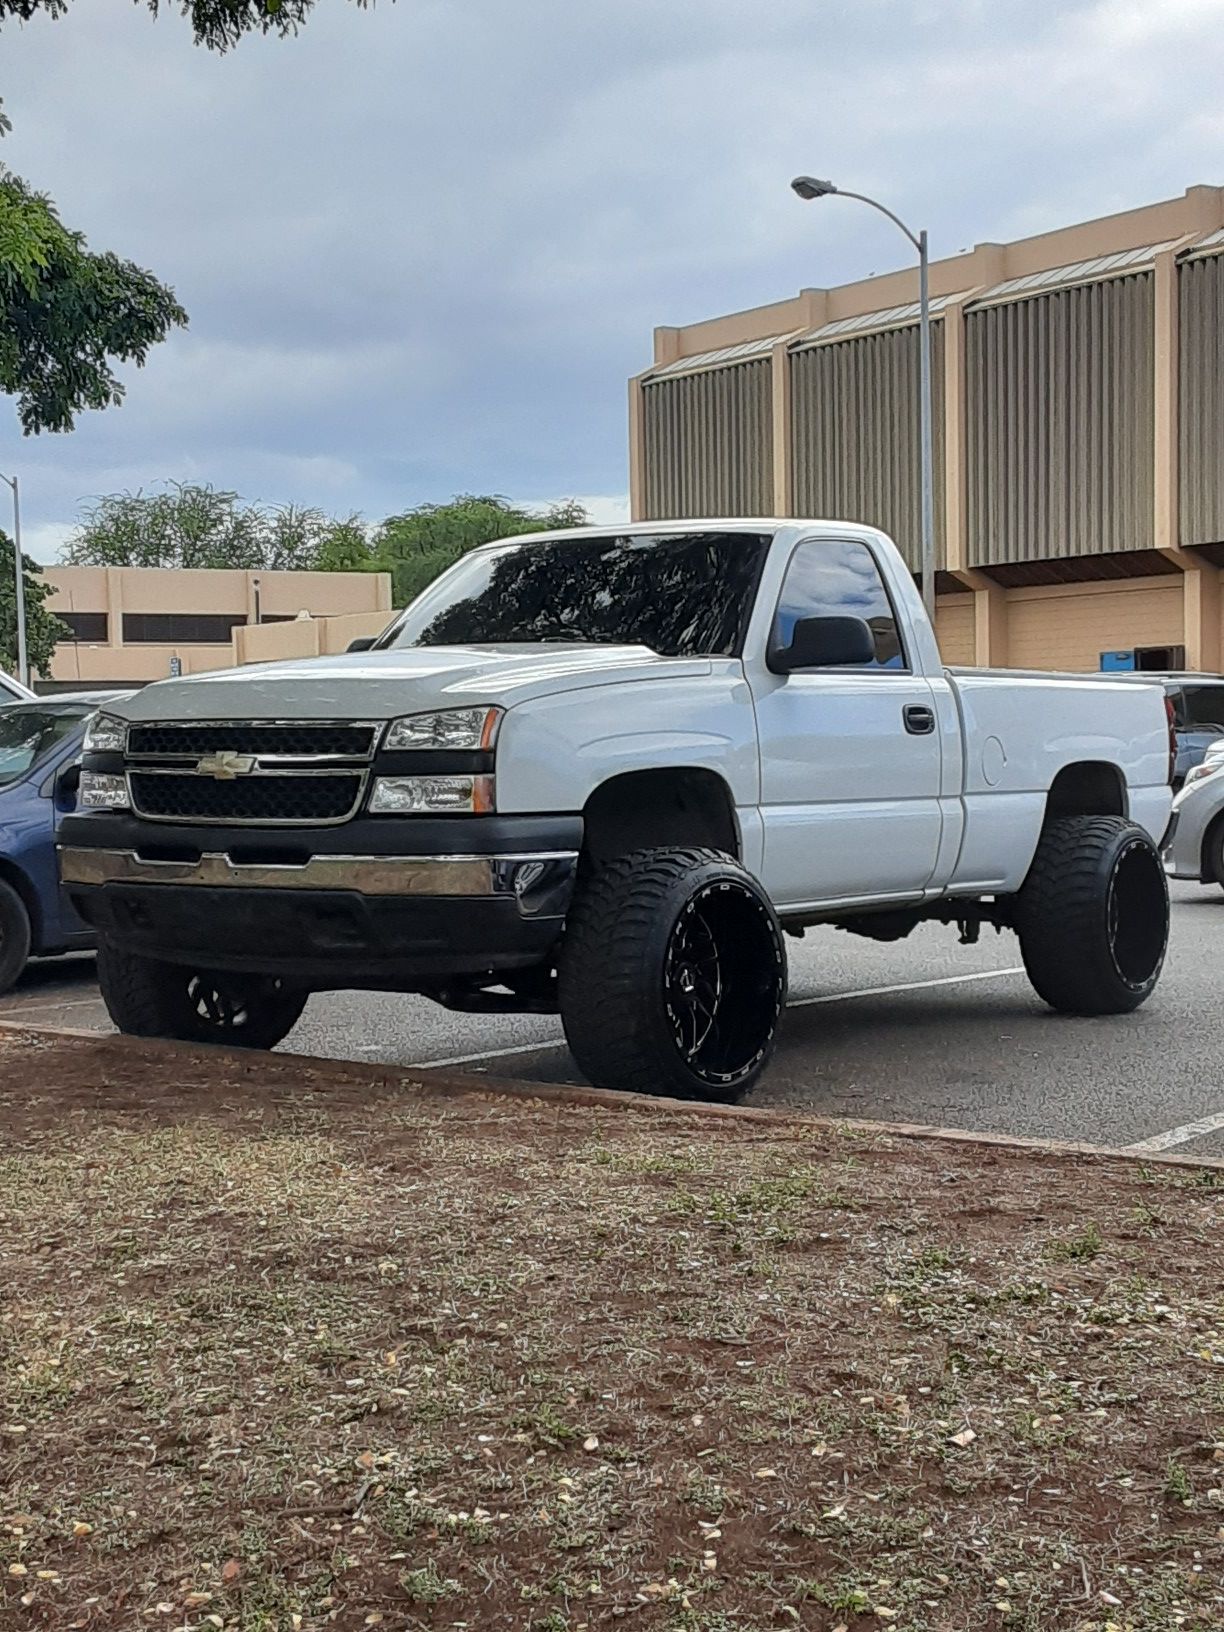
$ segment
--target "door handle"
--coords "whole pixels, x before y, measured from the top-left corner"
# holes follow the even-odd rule
[[[935,729],[935,717],[933,709],[924,705],[907,705],[903,710],[903,718],[906,731],[911,734],[920,735],[933,733]]]

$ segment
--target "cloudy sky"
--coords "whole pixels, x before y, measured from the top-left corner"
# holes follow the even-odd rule
[[[326,0],[296,40],[250,40],[222,58],[193,47],[184,21],[113,0],[73,0],[68,20],[5,26],[0,41],[0,92],[16,128],[0,147],[0,160],[54,197],[68,223],[172,283],[192,322],[131,375],[124,407],[84,416],[73,434],[21,440],[14,413],[0,405],[0,467],[22,474],[29,544],[49,559],[88,496],[175,478],[213,481],[257,500],[310,503],[371,518],[459,491],[496,491],[527,501],[581,495],[601,519],[625,512],[625,379],[649,361],[651,331],[896,266],[905,258],[890,226],[852,204],[800,205],[786,183],[803,169],[879,195],[932,233],[933,254],[1037,231],[1224,180],[1224,0],[379,0],[373,11]]]

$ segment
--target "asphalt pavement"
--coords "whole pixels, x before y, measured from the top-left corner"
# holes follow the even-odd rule
[[[985,929],[978,945],[960,946],[952,929],[929,924],[903,942],[882,945],[828,929],[810,930],[802,941],[788,940],[792,989],[774,1063],[747,1103],[809,1110],[819,1114],[922,1124],[1224,1158],[1224,1069],[1218,1028],[1224,953],[1224,891],[1175,883],[1172,939],[1166,971],[1152,999],[1133,1016],[1082,1020],[1055,1015],[1040,1003],[1025,980],[1015,937]],[[554,1017],[454,1015],[421,998],[338,992],[314,997],[283,1049],[292,1052],[436,1069],[446,1066],[549,1083],[581,1082]],[[92,958],[38,963],[0,1004],[0,1019],[102,1031],[112,1030],[95,986]]]

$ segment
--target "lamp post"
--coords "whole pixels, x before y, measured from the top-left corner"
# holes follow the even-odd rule
[[[17,638],[17,678],[24,687],[29,685],[27,654],[26,617],[21,540],[19,485],[17,476],[9,477],[0,474],[0,478],[10,489],[12,494],[15,561],[15,583]]]
[[[933,626],[935,610],[934,481],[930,328],[928,277],[928,236],[925,229],[916,234],[890,209],[867,195],[839,190],[831,181],[801,175],[792,181],[791,187],[800,198],[809,201],[833,195],[863,202],[883,214],[895,224],[917,250],[919,261],[921,504],[921,575],[924,606]]]

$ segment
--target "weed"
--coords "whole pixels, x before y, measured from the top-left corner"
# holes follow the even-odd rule
[[[1104,1243],[1096,1222],[1090,1222],[1079,1234],[1062,1239],[1056,1239],[1046,1243],[1045,1254],[1047,1260],[1053,1262],[1085,1262],[1094,1260],[1100,1253]]]
[[[458,1595],[462,1589],[458,1581],[441,1575],[435,1561],[431,1559],[427,1565],[410,1571],[402,1572],[399,1578],[401,1588],[412,1602],[426,1606],[431,1606],[441,1601]]]

